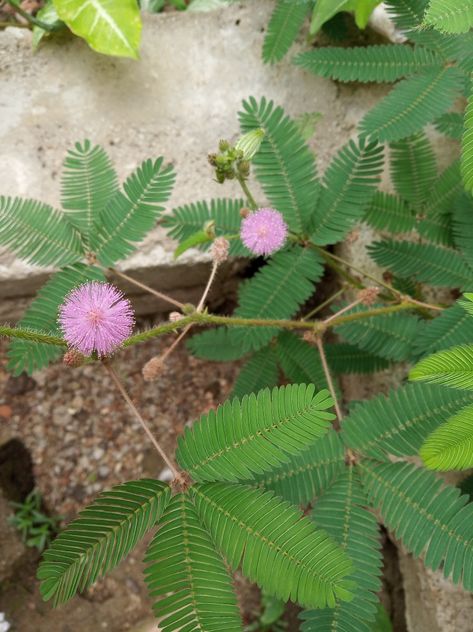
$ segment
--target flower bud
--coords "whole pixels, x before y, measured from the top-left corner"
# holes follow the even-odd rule
[[[364,306],[371,306],[375,303],[377,298],[379,294],[379,287],[369,287],[363,289],[358,292],[358,298]]]
[[[220,264],[224,262],[228,257],[229,250],[230,244],[226,238],[222,237],[217,237],[212,244],[210,252],[214,262]]]
[[[235,150],[242,150],[242,156],[245,161],[249,161],[253,158],[260,148],[262,142],[265,135],[265,130],[261,129],[256,129],[249,132],[240,137],[235,146]]]
[[[64,365],[71,367],[77,367],[81,366],[84,362],[85,358],[82,354],[74,349],[70,349],[63,355],[63,361]]]
[[[142,370],[142,374],[145,381],[149,382],[153,381],[163,372],[165,364],[160,357],[156,356],[147,362],[144,366]]]
[[[175,311],[174,311],[169,314],[169,321],[172,322],[177,322],[184,318],[183,314],[179,312]]]

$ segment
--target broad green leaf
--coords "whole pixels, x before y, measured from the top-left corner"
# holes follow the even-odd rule
[[[139,46],[141,38],[141,19],[137,0],[53,0],[59,16],[75,34],[85,39],[92,49],[108,55],[130,57],[137,60],[139,54]]]
[[[52,27],[56,30],[59,30],[63,27],[65,27],[64,23],[60,20],[52,0],[48,0],[40,9],[37,13],[35,17],[43,23]],[[46,30],[37,25],[33,25],[32,34],[32,44],[33,50],[37,49],[43,38],[51,34],[51,31]]]

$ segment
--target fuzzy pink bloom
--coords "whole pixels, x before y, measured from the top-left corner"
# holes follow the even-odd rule
[[[129,301],[123,297],[123,293],[111,284],[99,282],[89,282],[72,290],[66,298],[59,311],[59,322],[67,343],[73,348],[88,356],[95,351],[100,356],[106,356],[115,350],[132,332],[134,321],[133,310]]]
[[[277,251],[284,245],[287,235],[288,228],[281,213],[271,208],[260,208],[243,219],[241,226],[241,238],[245,246],[256,255],[269,255]]]

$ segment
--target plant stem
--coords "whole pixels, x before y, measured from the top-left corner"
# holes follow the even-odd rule
[[[218,264],[215,260],[213,263],[211,272],[206,286],[196,309],[197,313],[201,313],[204,307],[205,302],[211,287],[216,275],[218,267]]]
[[[307,321],[316,314],[332,303],[334,301],[342,294],[347,290],[344,286],[333,295],[323,302],[317,306],[302,318],[303,321]]]
[[[39,20],[29,13],[23,9],[21,7],[15,0],[6,0],[9,5],[20,15],[27,20],[29,24],[37,26],[46,31],[51,32],[57,30],[57,26],[52,25],[46,23]]]
[[[337,415],[337,419],[334,424],[334,428],[339,431],[340,427],[340,423],[343,417],[339,402],[338,402],[334,385],[330,370],[328,365],[323,344],[322,337],[318,336],[316,339],[316,345],[318,349],[320,356],[322,365],[329,390],[333,399],[334,403],[335,410]]]
[[[360,304],[362,301],[362,299],[357,299],[348,305],[342,308],[337,312],[323,321],[324,325],[326,326],[330,323],[335,320],[343,314]]]
[[[15,327],[15,328],[4,326],[0,326],[0,336],[16,338],[33,341],[34,342],[48,344],[56,346],[67,347],[65,340],[57,336],[53,336],[48,334]]]
[[[258,206],[247,185],[245,178],[236,170],[235,172],[235,176],[239,183],[246,197],[250,207],[253,210],[257,210]]]
[[[182,480],[182,475],[155,438],[152,433],[149,427],[141,415],[129,396],[121,382],[119,377],[109,361],[105,360],[103,364],[110,375],[117,388],[134,416],[138,421],[142,427],[155,448],[167,466],[172,472],[174,479]]]
[[[146,291],[167,302],[182,310],[184,306],[184,304],[148,286],[120,271],[115,268],[109,268],[110,272],[111,272],[135,285]]]

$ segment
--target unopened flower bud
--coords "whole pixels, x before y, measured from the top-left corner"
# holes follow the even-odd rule
[[[379,287],[369,287],[364,289],[363,289],[358,292],[358,298],[364,306],[372,306],[376,301],[379,294]]]
[[[230,147],[230,145],[228,141],[223,139],[219,141],[219,149],[222,153],[223,152],[227,151]]]
[[[208,156],[208,161],[212,166],[216,166],[216,164],[217,154],[213,153],[210,153]]]
[[[235,149],[242,151],[242,156],[244,160],[249,161],[252,159],[259,149],[265,135],[265,130],[261,129],[256,129],[249,132],[240,137],[235,146]]]
[[[144,366],[142,370],[142,374],[145,381],[149,382],[153,381],[163,372],[164,368],[164,363],[160,357],[156,356],[147,362]]]
[[[222,237],[217,237],[212,244],[210,252],[213,259],[215,263],[220,264],[224,262],[228,257],[229,250],[230,244],[226,238]]]
[[[174,311],[169,314],[169,321],[172,322],[177,322],[184,318],[183,314],[179,312],[175,311]]]
[[[73,349],[69,349],[63,356],[63,361],[64,365],[71,367],[77,367],[81,366],[84,362],[84,356],[79,352]]]
[[[250,209],[244,207],[240,209],[240,216],[243,218],[247,218],[250,213]]]
[[[241,175],[245,177],[249,175],[250,171],[250,162],[246,160],[245,160],[241,162],[240,163],[238,168]]]

